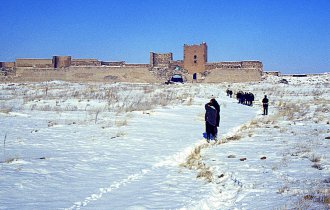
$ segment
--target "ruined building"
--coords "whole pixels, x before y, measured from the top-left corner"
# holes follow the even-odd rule
[[[204,42],[198,45],[190,45],[184,44],[183,49],[183,61],[181,60],[174,61],[173,58],[172,53],[168,53],[162,54],[151,52],[150,55],[150,66],[158,72],[158,75],[164,76],[164,75],[168,76],[174,73],[173,70],[178,68],[183,70],[182,73],[187,77],[188,81],[194,73],[198,74],[200,79],[206,82],[233,82],[256,81],[260,81],[263,71],[263,66],[262,62],[258,61],[241,61],[219,62],[208,62],[208,49],[207,44]]]
[[[149,78],[148,81],[152,81],[154,76],[156,81],[167,80],[171,75],[179,73],[186,77],[188,81],[192,81],[192,74],[198,75],[198,81],[209,82],[233,82],[256,81],[260,81],[263,71],[263,67],[262,62],[258,61],[213,62],[208,62],[208,45],[204,42],[198,45],[190,45],[184,44],[183,49],[183,60],[173,60],[173,55],[171,52],[167,53],[160,53],[150,52],[150,64],[128,64],[124,61],[100,61],[96,59],[74,59],[70,56],[54,56],[50,59],[41,59],[17,58],[15,62],[0,62],[0,71],[11,72],[18,77],[29,80],[38,78],[38,81],[57,79],[76,80],[101,81],[103,80],[108,81],[109,78],[118,78],[121,74],[124,79],[134,75],[140,75],[139,81],[143,81],[145,78]],[[136,82],[137,76],[134,77]]]

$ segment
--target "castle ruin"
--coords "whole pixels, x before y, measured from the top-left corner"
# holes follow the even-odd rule
[[[183,49],[183,60],[173,60],[173,55],[171,52],[167,53],[160,53],[150,52],[150,64],[129,64],[124,61],[100,61],[96,59],[74,59],[70,56],[54,56],[50,59],[17,58],[15,62],[0,62],[0,66],[1,72],[5,72],[5,76],[10,75],[20,80],[33,81],[61,80],[76,81],[109,81],[109,79],[115,81],[156,82],[161,80],[166,81],[169,77],[175,73],[179,73],[183,75],[187,81],[192,81],[192,74],[198,75],[198,81],[203,82],[238,82],[257,81],[261,80],[263,69],[262,62],[258,61],[217,62],[208,62],[207,44],[204,42],[198,45],[190,45],[184,44]]]

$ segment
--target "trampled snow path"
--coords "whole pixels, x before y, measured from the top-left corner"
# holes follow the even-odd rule
[[[105,208],[109,206],[116,208],[183,208],[198,202],[202,197],[206,198],[213,194],[211,184],[207,185],[202,181],[196,180],[194,171],[190,172],[183,169],[178,168],[178,165],[183,162],[193,149],[198,145],[205,144],[205,140],[198,142],[191,142],[191,139],[200,139],[200,121],[195,118],[204,111],[199,107],[193,106],[191,107],[179,107],[168,109],[162,109],[156,110],[147,118],[145,122],[139,117],[136,123],[146,126],[141,133],[133,128],[133,133],[127,136],[145,136],[145,141],[152,140],[153,143],[160,144],[151,146],[152,143],[148,143],[149,147],[154,149],[159,146],[155,152],[162,153],[154,156],[157,157],[164,153],[164,146],[169,147],[171,155],[161,158],[149,168],[142,169],[137,173],[130,175],[126,178],[114,183],[107,187],[99,189],[99,193],[93,194],[87,197],[82,201],[77,202],[69,209],[76,209],[86,205],[90,202],[97,201],[90,205],[94,208]],[[224,134],[237,127],[241,123],[245,122],[255,116],[255,110],[250,107],[243,108],[242,105],[237,105],[235,100],[226,99],[226,107],[222,107],[221,122],[220,130]],[[194,121],[199,123],[196,124],[196,132],[191,133],[191,127]],[[157,134],[154,134],[155,131],[161,133],[161,136],[166,136],[164,144]],[[233,120],[229,113],[235,113],[236,120]],[[153,139],[157,139],[157,142],[153,142]],[[178,145],[176,141],[182,141]],[[171,206],[169,206],[169,200],[171,200]],[[183,141],[190,143],[186,145]],[[147,131],[148,127],[152,130]],[[115,190],[120,192],[111,192]],[[192,123],[184,123],[188,121]],[[143,189],[139,189],[142,185]]]
[[[33,112],[25,116],[18,115],[14,117],[5,116],[1,117],[1,124],[7,133],[6,158],[16,157],[17,161],[2,165],[0,209],[78,209],[82,208],[98,209],[159,208],[164,209],[183,208],[196,205],[211,195],[213,188],[212,184],[206,184],[203,180],[197,179],[195,171],[190,171],[179,166],[195,146],[206,142],[201,138],[201,134],[204,129],[204,109],[203,104],[207,101],[201,100],[198,105],[169,107],[156,109],[147,114],[140,112],[134,112],[121,118],[126,118],[127,124],[122,126],[119,134],[114,136],[114,128],[104,128],[104,124],[116,117],[109,113],[101,113],[98,124],[78,122],[86,117],[84,113],[63,113],[59,117],[57,113]],[[220,131],[222,135],[255,117],[257,109],[237,104],[235,100],[224,97],[221,101],[221,122]],[[56,120],[60,123],[51,127],[46,126],[50,120]]]

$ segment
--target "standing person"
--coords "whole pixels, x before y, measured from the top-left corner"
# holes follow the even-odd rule
[[[232,97],[233,91],[231,90],[229,90],[229,95],[231,99]]]
[[[195,82],[196,84],[197,80],[197,73],[194,73],[193,76],[193,84]]]
[[[251,93],[251,101],[250,106],[253,106],[254,99],[254,95],[255,94]]]
[[[210,101],[209,103],[205,104],[205,110],[206,110],[205,114],[206,130],[207,142],[209,143],[212,135],[213,139],[215,137],[216,119],[217,113],[216,109],[215,109]]]
[[[211,102],[212,106],[216,109],[217,113],[216,118],[215,135],[215,141],[217,138],[218,130],[220,119],[220,106],[218,102],[217,102],[215,98],[212,98],[210,102]]]
[[[268,105],[269,99],[268,101],[267,95],[265,95],[262,101],[263,107],[263,115],[268,115]]]

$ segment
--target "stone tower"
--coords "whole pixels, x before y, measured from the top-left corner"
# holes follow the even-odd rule
[[[153,67],[160,67],[158,66],[165,67],[169,67],[170,64],[173,60],[173,54],[171,53],[158,53],[150,52],[150,66]]]
[[[188,71],[190,74],[204,72],[205,70],[205,65],[207,62],[207,45],[204,41],[202,44],[198,45],[184,45],[184,69]]]
[[[61,68],[70,67],[71,65],[71,56],[53,56],[53,64],[54,68]]]

